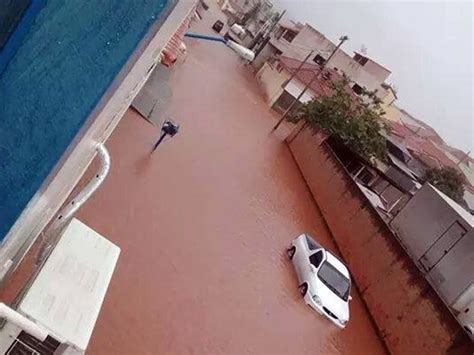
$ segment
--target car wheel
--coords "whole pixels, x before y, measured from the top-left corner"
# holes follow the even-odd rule
[[[292,248],[287,249],[287,254],[289,259],[292,260],[295,254],[296,250],[295,246],[290,247]]]
[[[300,294],[304,297],[306,294],[308,290],[308,286],[307,283],[304,283],[299,286],[299,288]]]

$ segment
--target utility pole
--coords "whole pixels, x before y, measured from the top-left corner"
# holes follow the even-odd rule
[[[269,29],[264,35],[262,32],[257,33],[256,37],[252,43],[249,47],[253,49],[257,46],[258,46],[255,51],[255,57],[257,57],[268,42],[269,42],[271,34],[276,25],[277,25],[286,12],[286,10],[284,10],[273,23]]]
[[[281,87],[284,88],[296,75],[302,68],[307,61],[312,55],[314,52],[314,50],[311,50],[309,53],[297,68],[291,75],[289,79],[282,83]]]
[[[312,79],[309,82],[298,96],[290,105],[281,118],[273,128],[272,131],[275,131],[281,124],[289,114],[313,82],[318,79],[320,75],[328,63],[345,41],[346,41],[350,38],[345,35],[339,38],[340,41],[328,58],[320,67],[319,71],[313,75]]]
[[[464,156],[460,159],[459,160],[457,164],[455,165],[459,166],[466,158],[469,158],[470,151],[468,151],[468,152],[464,154]]]

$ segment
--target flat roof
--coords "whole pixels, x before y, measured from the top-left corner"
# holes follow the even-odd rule
[[[376,61],[367,56],[356,51],[353,52],[369,60],[377,65],[388,72],[391,73],[391,71],[387,68]]]
[[[434,187],[433,185],[429,184],[430,187],[443,199],[450,205],[453,209],[457,213],[468,223],[473,227],[474,227],[474,216],[472,215],[460,205],[448,196]]]

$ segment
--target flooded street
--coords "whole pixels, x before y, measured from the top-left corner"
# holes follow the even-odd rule
[[[159,134],[159,130],[130,109],[107,143],[112,159],[111,172],[104,184],[80,212],[78,218],[117,244],[122,252],[89,347],[89,354],[382,354],[385,350],[356,291],[352,290],[351,321],[343,332],[305,305],[297,290],[297,279],[284,251],[291,240],[302,232],[308,232],[326,247],[336,251],[328,229],[283,139],[285,130],[269,134],[278,117],[265,105],[250,71],[232,51],[217,43],[187,40],[188,54],[184,63],[178,65],[170,79],[172,95],[168,113],[182,127],[177,136],[161,145],[153,155],[150,151]],[[205,19],[192,30],[210,33],[211,19]]]

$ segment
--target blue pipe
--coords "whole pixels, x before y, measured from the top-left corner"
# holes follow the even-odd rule
[[[186,37],[187,37],[206,40],[224,43],[226,46],[227,44],[227,40],[220,36],[214,36],[201,34],[189,32],[188,32],[183,35]]]

